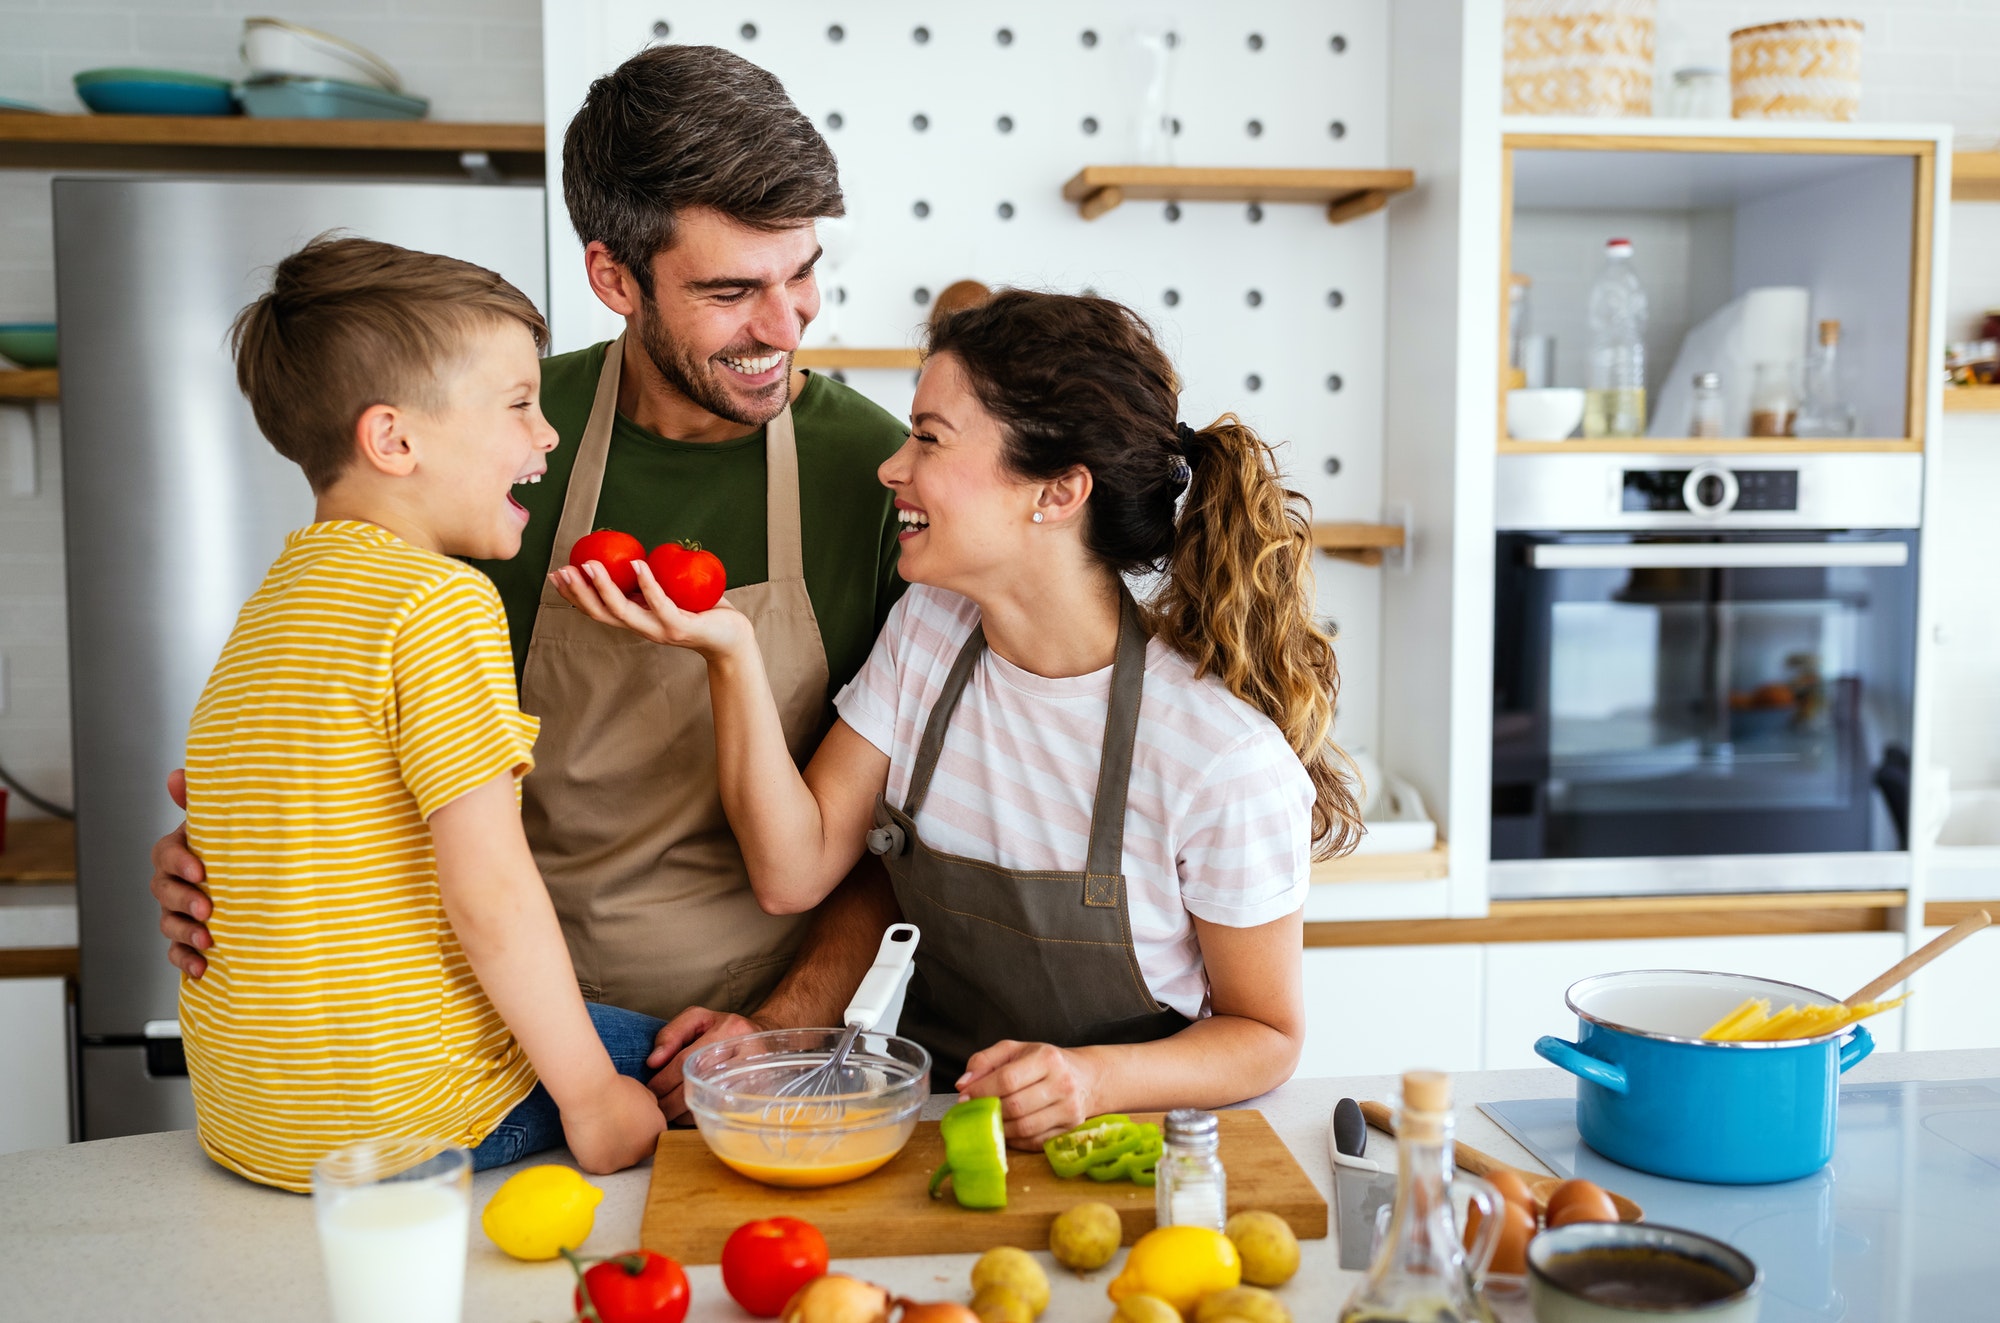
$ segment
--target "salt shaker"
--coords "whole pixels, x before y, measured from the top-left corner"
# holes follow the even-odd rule
[[[1723,435],[1723,404],[1720,376],[1715,371],[1697,373],[1693,379],[1688,436],[1694,438],[1717,438]]]
[[[1218,1149],[1218,1120],[1212,1112],[1186,1108],[1169,1111],[1165,1119],[1164,1149],[1156,1170],[1156,1219],[1158,1226],[1181,1225],[1204,1226],[1222,1232],[1227,1216],[1226,1180]]]

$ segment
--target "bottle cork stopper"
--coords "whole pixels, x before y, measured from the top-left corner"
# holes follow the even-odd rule
[[[1838,343],[1840,332],[1840,322],[1835,319],[1825,319],[1818,322],[1818,332],[1819,342],[1823,345],[1829,345]]]
[[[1449,1075],[1438,1071],[1419,1070],[1406,1072],[1403,1077],[1402,1086],[1403,1105],[1406,1111],[1445,1112],[1451,1108],[1451,1083]]]

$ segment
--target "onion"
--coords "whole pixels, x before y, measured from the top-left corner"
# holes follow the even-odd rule
[[[924,1303],[902,1299],[897,1302],[900,1307],[899,1323],[982,1323],[978,1315],[965,1305],[952,1302],[934,1302]]]
[[[783,1311],[781,1323],[886,1323],[890,1301],[887,1290],[842,1273],[828,1273],[807,1283],[796,1292]]]

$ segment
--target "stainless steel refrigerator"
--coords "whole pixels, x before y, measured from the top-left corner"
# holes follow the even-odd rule
[[[157,908],[148,893],[150,845],[181,820],[163,788],[168,771],[181,765],[190,713],[238,612],[291,530],[312,521],[313,503],[303,476],[264,441],[236,387],[226,337],[231,319],[268,281],[268,267],[315,235],[333,229],[466,259],[499,271],[546,310],[548,284],[543,189],[466,184],[74,178],[54,181],[64,495],[81,940],[79,1084],[83,1139],[191,1126],[195,1118],[175,1028],[178,975],[165,961]]]

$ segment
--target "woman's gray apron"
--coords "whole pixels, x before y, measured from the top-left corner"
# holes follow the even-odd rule
[[[1133,949],[1122,857],[1127,791],[1143,683],[1147,638],[1131,596],[1124,594],[1085,872],[1023,871],[931,850],[914,827],[943,746],[950,718],[986,645],[981,625],[965,641],[928,719],[904,805],[899,811],[878,795],[869,848],[883,856],[903,917],[923,930],[899,1031],[933,1053],[933,1087],[949,1091],[971,1055],[1004,1039],[1074,1046],[1154,1041],[1187,1027],[1187,1017],[1153,999]]]

